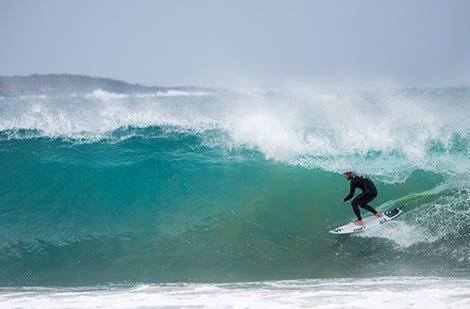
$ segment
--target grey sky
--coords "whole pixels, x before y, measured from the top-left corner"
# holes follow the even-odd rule
[[[0,75],[24,75],[34,73],[72,73],[114,78],[151,85],[210,85],[230,87],[239,83],[279,86],[298,83],[308,84],[345,82],[358,83],[389,81],[405,86],[470,84],[470,1],[445,0],[439,1],[296,1],[244,1],[240,0],[226,1],[180,1],[176,0],[160,1],[50,1],[0,0]]]

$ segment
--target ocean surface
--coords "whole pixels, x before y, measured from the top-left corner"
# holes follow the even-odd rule
[[[0,307],[56,308],[97,307],[199,307],[372,308],[378,306],[396,308],[462,308],[470,304],[470,87],[348,90],[306,89],[270,91],[173,91],[127,95],[96,90],[86,95],[0,97]],[[329,234],[328,230],[355,219],[349,203],[339,204],[350,188],[341,173],[351,170],[372,177],[380,194],[371,205],[382,211],[403,206],[404,213],[388,224],[348,237]]]

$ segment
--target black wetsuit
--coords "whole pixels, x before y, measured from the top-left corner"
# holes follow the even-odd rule
[[[360,212],[358,206],[367,210],[374,214],[378,214],[376,210],[367,204],[377,197],[377,190],[375,186],[372,181],[368,178],[355,175],[350,180],[350,192],[347,197],[344,198],[344,201],[351,199],[354,195],[356,187],[363,191],[352,201],[352,207],[354,212],[358,219],[358,220],[362,220]]]

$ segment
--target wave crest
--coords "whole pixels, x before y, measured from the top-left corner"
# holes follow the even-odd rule
[[[470,171],[470,164],[465,159],[470,153],[470,128],[467,120],[470,115],[469,104],[453,104],[456,100],[461,102],[470,101],[470,92],[459,88],[427,92],[407,90],[359,92],[329,92],[223,93],[211,95],[180,93],[170,92],[154,96],[133,96],[110,93],[99,89],[86,96],[19,98],[6,98],[0,102],[0,128],[3,138],[16,138],[47,137],[72,139],[88,142],[108,140],[126,128],[147,129],[166,127],[170,132],[183,132],[198,135],[204,146],[231,149],[240,147],[261,152],[266,158],[311,168],[321,168],[333,171],[349,169],[381,175],[393,169],[403,175],[417,168],[450,173]]]

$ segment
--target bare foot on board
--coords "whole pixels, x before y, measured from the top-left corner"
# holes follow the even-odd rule
[[[354,224],[360,226],[364,226],[364,224],[362,220],[357,220],[359,221],[355,221]]]

